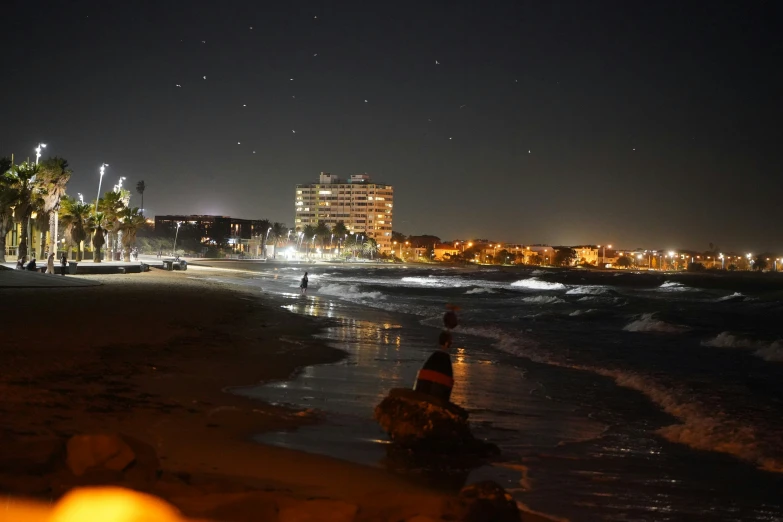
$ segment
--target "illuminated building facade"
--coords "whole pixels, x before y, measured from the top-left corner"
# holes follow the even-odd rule
[[[294,227],[298,231],[309,225],[316,227],[320,221],[332,228],[341,220],[349,231],[375,240],[382,251],[391,251],[391,243],[393,207],[393,186],[374,182],[365,174],[352,175],[346,181],[331,174],[322,172],[318,183],[296,185]]]

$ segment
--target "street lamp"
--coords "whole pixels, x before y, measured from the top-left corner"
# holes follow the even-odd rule
[[[109,164],[105,163],[103,164],[102,164],[99,170],[100,174],[99,184],[97,198],[96,196],[95,212],[97,216],[98,208],[98,202],[99,202],[102,179],[105,173],[105,167],[109,166]]]
[[[114,192],[118,193],[121,191],[122,187],[122,182],[127,178],[125,177],[120,177],[117,185],[114,186]]]
[[[40,142],[36,148],[35,147],[36,156],[36,160],[35,164],[38,165],[40,156],[41,156],[41,149],[46,148],[46,144],[41,143]]]
[[[84,201],[82,193],[78,193],[79,201],[80,199],[80,204],[84,205]]]
[[[176,245],[178,234],[181,224],[182,223],[178,221],[177,224],[177,226],[175,234],[174,244],[173,245],[174,255],[176,258]]]

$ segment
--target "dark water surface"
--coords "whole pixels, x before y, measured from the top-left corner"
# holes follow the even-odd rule
[[[336,325],[323,332],[324,339],[350,354],[341,364],[307,367],[295,380],[240,390],[245,394],[327,413],[327,423],[289,433],[265,434],[260,440],[378,466],[386,454],[386,438],[371,418],[373,408],[392,387],[411,386],[418,368],[434,348],[446,302],[461,306],[461,321],[452,355],[456,383],[452,400],[470,410],[475,433],[500,445],[508,463],[473,470],[469,479],[495,478],[531,509],[574,520],[783,520],[783,281],[773,275],[726,277],[514,269],[315,266],[284,266],[230,263],[249,273],[203,273],[196,275],[254,287],[289,297],[288,310],[335,319]],[[310,272],[309,296],[298,297],[298,282],[304,269]]]

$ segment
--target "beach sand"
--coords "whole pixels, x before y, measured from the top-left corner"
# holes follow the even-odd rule
[[[312,454],[258,444],[249,437],[262,431],[291,429],[318,421],[318,413],[285,409],[224,392],[225,388],[288,378],[300,367],[339,361],[343,353],[312,340],[311,336],[325,324],[317,319],[299,316],[281,309],[282,299],[188,276],[188,272],[153,272],[110,276],[82,276],[104,283],[93,287],[41,289],[3,289],[0,298],[3,332],[0,341],[0,438],[6,449],[20,440],[44,436],[65,438],[80,433],[120,433],[134,437],[154,447],[163,471],[158,481],[126,485],[161,496],[181,509],[185,515],[230,520],[265,520],[260,514],[264,509],[274,511],[309,498],[334,499],[358,506],[357,520],[405,520],[418,514],[438,519],[454,495],[425,489],[385,471]],[[0,490],[19,496],[35,493],[39,499],[54,500],[78,483],[60,476],[48,477],[50,488],[25,488],[25,482],[0,469]],[[99,483],[116,483],[118,477],[107,477]]]

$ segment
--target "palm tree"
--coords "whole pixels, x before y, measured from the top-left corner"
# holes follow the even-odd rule
[[[329,238],[332,232],[328,225],[323,221],[319,221],[315,228],[314,233],[320,241],[322,249],[324,248],[326,238]]]
[[[362,252],[370,255],[371,259],[374,257],[374,253],[378,250],[377,241],[373,238],[369,238],[362,244]]]
[[[116,233],[122,213],[126,210],[125,196],[122,192],[110,191],[105,193],[103,197],[98,203],[100,211],[104,214],[104,218],[103,223],[108,233],[108,244],[112,251],[117,250],[117,240]]]
[[[19,197],[18,190],[14,182],[13,175],[7,172],[11,169],[11,163],[9,159],[5,158],[0,158],[0,261],[5,261],[6,243],[6,236],[13,226],[14,218],[14,208]]]
[[[77,262],[82,260],[81,242],[87,238],[88,221],[93,208],[91,204],[84,204],[72,198],[65,196],[61,201],[59,213],[61,222],[63,223],[65,236],[68,242],[76,245],[77,253]]]
[[[303,237],[302,242],[307,246],[309,241],[312,241],[315,234],[315,227],[309,224],[304,227],[302,231],[303,233]]]
[[[276,259],[277,246],[281,244],[283,237],[288,233],[287,227],[283,223],[277,222],[272,223],[272,233],[275,239],[274,242],[275,247],[274,252],[274,256]]]
[[[349,232],[343,221],[339,221],[333,226],[332,231],[336,237],[343,238]]]
[[[5,174],[16,197],[13,205],[14,209],[13,213],[15,222],[21,224],[21,234],[19,244],[19,259],[28,255],[28,245],[29,223],[32,213],[40,203],[38,191],[36,189],[35,180],[39,170],[38,165],[28,162],[24,162],[21,164],[13,167]]]
[[[88,229],[92,234],[92,238],[91,240],[94,251],[93,256],[93,261],[97,263],[101,262],[101,250],[106,241],[105,239],[106,227],[105,217],[104,213],[100,212],[91,216],[90,217],[87,224]]]
[[[64,158],[53,157],[41,163],[39,173],[36,180],[42,201],[42,206],[38,213],[39,221],[43,226],[48,220],[49,234],[49,251],[56,253],[57,241],[55,226],[55,217],[61,200],[65,194],[65,190],[72,173],[68,168],[68,163]]]
[[[131,248],[135,243],[138,230],[144,226],[145,220],[138,208],[128,209],[124,211],[121,215],[117,229],[121,234],[121,238],[123,249],[123,260],[130,263],[130,254]]]
[[[143,196],[145,189],[146,191],[146,186],[145,182],[142,180],[136,184],[136,188],[137,192],[141,195],[141,205],[140,214],[143,215],[144,207],[143,200]]]

